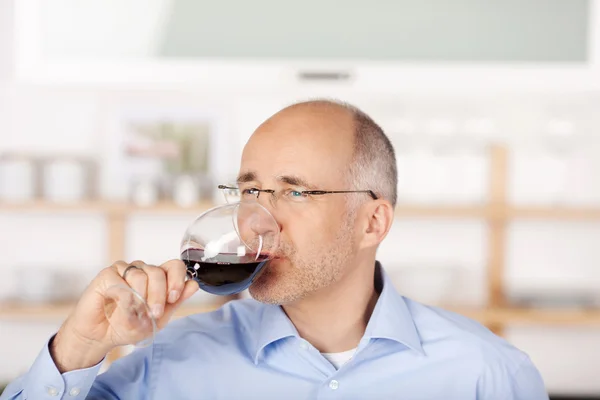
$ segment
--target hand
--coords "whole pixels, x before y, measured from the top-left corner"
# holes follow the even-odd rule
[[[155,319],[158,330],[162,329],[168,322],[177,308],[198,290],[198,284],[192,280],[186,281],[186,266],[181,260],[171,260],[158,267],[145,264],[142,260],[129,264],[119,261],[101,271],[87,287],[74,310],[64,323],[52,342],[51,353],[61,372],[93,366],[103,359],[116,346],[139,343],[153,333],[150,325],[145,329],[133,329],[133,324],[140,322],[125,309],[118,306],[125,298],[119,299],[109,320],[106,315],[105,308],[108,290],[116,285],[125,285],[134,289],[147,303]],[[136,267],[129,270],[124,280],[122,274],[130,264]]]

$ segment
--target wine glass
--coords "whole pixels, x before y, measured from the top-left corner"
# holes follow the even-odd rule
[[[187,277],[197,282],[201,289],[212,294],[223,295],[232,295],[247,289],[265,267],[276,255],[279,244],[279,227],[271,213],[256,201],[238,202],[215,207],[201,214],[187,229],[181,242],[180,257],[187,267]],[[111,286],[104,293],[104,310],[107,320],[116,336],[115,343],[132,343],[137,348],[150,346],[153,342],[157,329],[157,323],[145,299],[129,285],[124,283]]]
[[[200,288],[209,293],[219,295],[231,295],[239,293],[248,288],[268,264],[277,254],[280,233],[279,226],[270,212],[256,201],[242,201],[215,207],[201,214],[187,229],[182,240],[180,258],[186,264],[188,276],[199,284]]]

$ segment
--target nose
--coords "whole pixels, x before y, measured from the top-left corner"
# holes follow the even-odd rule
[[[267,191],[262,191],[258,193],[257,200],[261,205],[269,210],[269,212],[273,212],[275,210],[276,206],[276,198],[275,192]]]
[[[276,217],[270,209],[257,202],[241,203],[237,209],[236,222],[236,229],[239,236],[244,245],[254,253],[257,257],[261,254],[273,254],[277,253],[279,245],[279,236],[281,231],[281,227]]]
[[[277,201],[275,192],[260,192],[257,201],[264,207],[266,208],[273,217],[277,225],[280,233],[282,229],[281,221],[278,208],[277,207]]]

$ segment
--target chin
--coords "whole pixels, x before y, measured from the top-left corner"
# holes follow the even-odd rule
[[[263,303],[281,305],[297,299],[299,296],[295,291],[299,289],[299,284],[292,284],[286,281],[284,276],[282,276],[282,269],[287,260],[274,260],[272,264],[266,267],[265,269],[249,288],[250,295],[256,300]]]
[[[253,298],[259,300],[265,297],[269,297],[268,294],[274,292],[277,287],[277,273],[273,269],[273,265],[268,265],[260,274],[254,281],[250,287],[249,286],[249,291]]]
[[[284,271],[289,270],[290,266],[289,264],[289,260],[285,258],[275,258],[267,262],[258,276],[254,282],[265,281],[272,281],[281,275]]]

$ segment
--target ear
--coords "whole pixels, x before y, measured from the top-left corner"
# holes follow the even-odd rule
[[[386,200],[381,199],[367,203],[362,214],[361,223],[361,230],[362,236],[360,242],[360,248],[377,247],[387,235],[394,220],[394,207]]]

